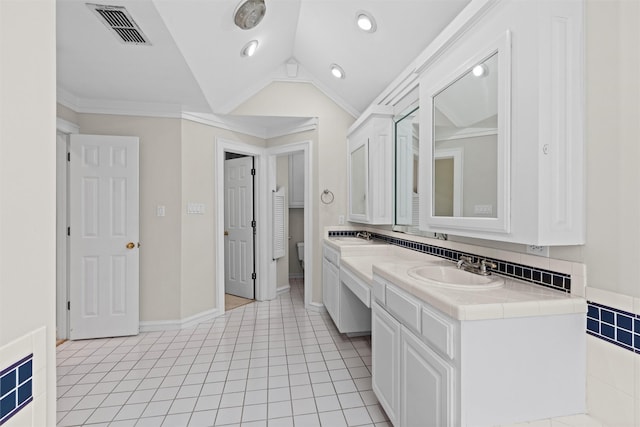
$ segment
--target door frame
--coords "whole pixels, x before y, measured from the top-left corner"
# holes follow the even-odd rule
[[[304,230],[304,302],[305,308],[309,308],[312,301],[312,286],[314,270],[314,259],[313,220],[313,201],[311,197],[312,191],[312,140],[306,140],[299,142],[293,143],[267,148],[266,153],[268,157],[268,181],[269,189],[276,189],[277,182],[276,175],[276,158],[280,156],[287,155],[297,152],[304,151]],[[277,277],[277,270],[276,261],[269,261],[268,282],[273,284],[273,291],[275,296]],[[269,197],[267,210],[269,217],[268,221],[272,221],[272,201]],[[271,236],[269,235],[269,240],[271,245]]]
[[[255,218],[257,225],[254,248],[256,265],[255,300],[266,300],[275,298],[275,285],[271,294],[268,284],[268,272],[267,257],[269,244],[266,207],[267,203],[267,164],[264,148],[232,140],[217,137],[215,141],[214,163],[215,167],[215,192],[214,197],[216,208],[214,231],[215,240],[214,244],[215,254],[215,282],[216,308],[220,314],[224,313],[225,290],[224,230],[224,168],[225,152],[231,152],[254,157],[254,165],[256,172],[254,190],[254,200]]]
[[[79,126],[63,119],[57,118],[56,125],[56,247],[56,339],[69,339],[69,313],[67,309],[68,293],[68,250],[66,230],[68,223],[68,166],[67,157],[69,140],[68,135],[73,134],[78,134],[80,130]],[[65,141],[58,141],[57,135],[65,135]]]

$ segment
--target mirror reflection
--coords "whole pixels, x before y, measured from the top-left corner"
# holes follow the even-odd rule
[[[433,216],[450,217],[480,217],[497,218],[498,178],[498,56],[496,52],[487,59],[476,65],[458,79],[433,97],[433,136],[434,140],[433,165]]]
[[[417,228],[419,224],[418,174],[419,146],[419,126],[418,107],[414,105],[401,114],[395,121],[396,175],[396,224],[410,226]]]

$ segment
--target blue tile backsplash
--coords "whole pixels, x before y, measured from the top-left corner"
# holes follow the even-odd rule
[[[593,336],[604,340],[633,352],[640,354],[640,315],[638,315],[589,301],[587,301],[588,305],[587,320],[587,333]]]
[[[487,259],[496,263],[499,267],[493,271],[499,274],[565,292],[570,293],[571,289],[571,276],[566,274],[532,267],[496,259],[485,258],[474,254],[444,248],[437,246],[380,234],[372,233],[373,238],[398,246],[453,261],[458,261],[462,255],[472,257],[475,263],[481,259]],[[328,237],[347,237],[354,236],[360,231],[356,230],[328,231]]]
[[[13,416],[33,400],[33,354],[29,355],[8,367],[0,371],[0,425],[4,424]]]

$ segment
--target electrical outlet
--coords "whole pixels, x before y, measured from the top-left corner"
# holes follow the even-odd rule
[[[345,219],[344,215],[339,215],[338,220],[338,225],[344,225],[345,223]]]
[[[526,252],[533,255],[545,257],[549,257],[549,247],[547,246],[527,245],[526,248]]]

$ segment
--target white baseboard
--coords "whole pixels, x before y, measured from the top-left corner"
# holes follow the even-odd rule
[[[326,310],[325,306],[321,303],[318,303],[312,302],[308,305],[307,309],[313,311],[321,313],[326,311]]]
[[[201,323],[211,320],[223,314],[219,309],[216,308],[204,311],[193,315],[183,319],[155,321],[140,321],[140,332],[151,332],[172,330],[189,328]]]
[[[276,291],[276,295],[278,296],[282,294],[290,291],[290,285],[283,285],[285,286],[278,287]]]

